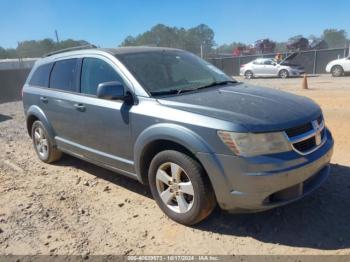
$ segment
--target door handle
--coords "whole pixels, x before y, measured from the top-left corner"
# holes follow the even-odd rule
[[[80,103],[76,103],[75,105],[74,103],[74,106],[77,110],[82,112],[85,111],[85,106],[84,105]]]
[[[40,99],[43,103],[48,103],[48,98],[43,96],[41,96]]]

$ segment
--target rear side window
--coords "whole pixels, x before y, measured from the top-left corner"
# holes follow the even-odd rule
[[[51,73],[50,80],[50,88],[60,89],[61,90],[73,92],[77,91],[76,87],[77,85],[77,65],[78,59],[69,59],[65,60],[62,60],[55,63]]]
[[[120,81],[118,82],[123,83],[122,79],[116,71],[109,64],[102,60],[97,58],[84,58],[83,61],[81,77],[81,93],[93,95],[96,95],[98,85],[101,83],[115,81]]]
[[[37,68],[33,74],[29,82],[30,85],[44,87],[48,87],[49,81],[49,77],[52,66],[51,62],[50,64],[45,64],[38,67]]]
[[[264,60],[258,59],[253,62],[255,65],[263,65],[264,64]]]

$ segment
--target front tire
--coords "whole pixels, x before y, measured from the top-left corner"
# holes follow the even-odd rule
[[[149,170],[149,182],[151,191],[154,198],[158,205],[167,216],[179,223],[186,225],[192,225],[197,223],[206,218],[212,212],[216,205],[216,201],[214,193],[208,177],[200,164],[195,160],[189,156],[180,152],[171,150],[167,150],[159,153],[155,156],[151,162]]]
[[[332,76],[335,77],[339,77],[343,75],[344,73],[344,71],[342,67],[338,65],[334,66],[333,66],[331,70]]]
[[[32,131],[31,131],[33,143],[34,148],[40,160],[46,163],[51,163],[60,159],[62,155],[62,152],[55,148],[53,142],[49,136],[47,131],[45,127],[42,123],[41,121],[35,121],[32,126]]]
[[[283,79],[285,79],[289,77],[289,72],[287,70],[283,69],[279,72],[279,77]]]

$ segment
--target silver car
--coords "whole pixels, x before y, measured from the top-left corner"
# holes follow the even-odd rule
[[[292,64],[287,61],[291,59],[291,57],[296,57],[294,56],[290,56],[278,63],[277,63],[275,59],[269,58],[259,58],[241,66],[240,71],[240,76],[244,76],[248,79],[255,77],[274,77],[287,78],[291,76],[299,76],[305,73],[304,67],[298,65]]]

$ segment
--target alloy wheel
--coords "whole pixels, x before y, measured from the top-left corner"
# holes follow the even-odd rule
[[[158,193],[161,199],[166,206],[173,211],[177,213],[186,213],[192,208],[194,200],[194,191],[192,183],[185,171],[178,165],[174,163],[170,162],[166,162],[159,167],[156,174],[156,185]]]
[[[35,128],[34,131],[33,137],[35,146],[38,153],[42,158],[46,159],[48,156],[49,151],[48,144],[48,140],[43,129],[39,126]]]

